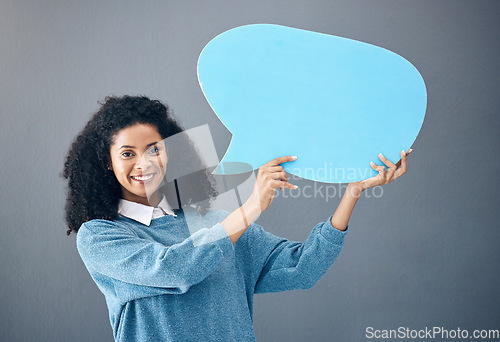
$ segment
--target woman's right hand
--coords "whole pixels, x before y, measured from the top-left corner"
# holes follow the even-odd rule
[[[297,156],[285,156],[276,158],[263,165],[259,168],[252,194],[247,202],[249,202],[259,207],[262,214],[271,204],[277,188],[281,188],[297,189],[295,185],[288,183],[288,178],[286,173],[280,164],[296,160]]]
[[[247,201],[240,207],[234,211],[221,223],[226,230],[233,244],[234,244],[249,226],[257,219],[259,215],[269,207],[274,197],[275,192],[278,187],[282,189],[286,188],[293,189],[298,188],[294,185],[288,183],[288,177],[280,164],[294,160],[298,157],[290,156],[285,156],[274,159],[260,167],[256,179],[252,193]]]

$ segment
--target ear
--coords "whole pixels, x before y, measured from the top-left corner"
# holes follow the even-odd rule
[[[112,167],[112,165],[110,164],[108,164],[107,169],[111,171],[113,170]]]

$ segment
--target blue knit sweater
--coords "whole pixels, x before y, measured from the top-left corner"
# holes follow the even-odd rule
[[[188,210],[178,212],[177,217],[166,216],[152,220],[151,225],[147,226],[122,216],[114,221],[92,220],[83,224],[77,235],[77,245],[79,253],[91,276],[105,297],[115,341],[255,341],[252,320],[253,293],[262,293],[311,288],[325,273],[341,251],[346,233],[332,227],[330,220],[316,225],[304,243],[291,241],[272,235],[253,223],[233,245],[226,231],[220,223],[229,213],[220,211],[211,211],[203,217]]]

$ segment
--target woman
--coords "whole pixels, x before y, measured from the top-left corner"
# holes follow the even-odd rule
[[[364,189],[391,182],[406,172],[406,153],[402,152],[400,164],[393,164],[382,156],[380,158],[388,168],[372,164],[378,175],[365,181],[350,183],[336,211],[327,221],[316,225],[304,243],[289,241],[266,232],[253,222],[271,203],[277,187],[295,189],[280,164],[294,160],[292,156],[278,157],[259,168],[252,194],[242,206],[230,214],[208,209],[207,200],[217,195],[208,172],[199,173],[195,187],[203,196],[196,198],[188,196],[186,201],[197,209],[172,209],[162,192],[162,182],[169,169],[188,162],[202,165],[198,157],[177,156],[164,140],[183,131],[160,102],[143,97],[109,97],[75,140],[68,153],[63,174],[68,181],[66,217],[70,231],[77,232],[78,250],[91,276],[105,296],[115,341],[255,341],[252,323],[253,294],[311,288],[328,269],[341,251],[349,218],[356,202]]]

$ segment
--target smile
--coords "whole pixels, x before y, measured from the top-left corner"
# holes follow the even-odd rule
[[[132,179],[139,182],[143,183],[148,181],[154,177],[155,173],[151,173],[149,174],[148,174],[140,176],[131,176]]]

